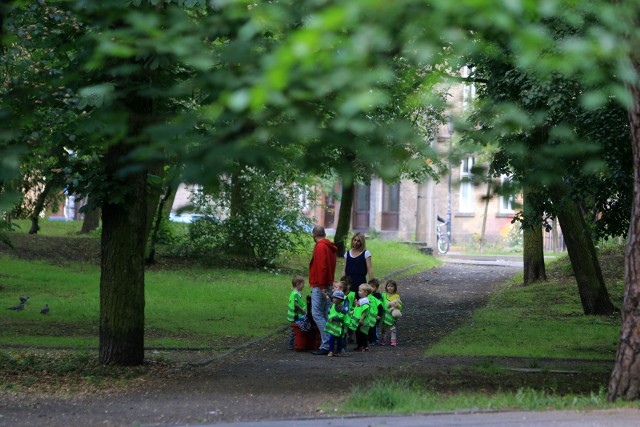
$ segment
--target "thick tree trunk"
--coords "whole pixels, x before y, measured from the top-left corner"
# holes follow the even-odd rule
[[[32,212],[30,216],[31,223],[31,227],[28,234],[36,234],[40,230],[39,223],[39,218],[45,206],[45,203],[53,185],[53,181],[49,180],[45,184],[43,191],[37,196],[36,202]]]
[[[577,204],[567,197],[563,197],[564,193],[562,189],[555,189],[553,203],[558,207],[557,216],[563,233],[569,256],[577,283],[584,313],[588,315],[612,315],[616,309],[611,302],[605,284],[593,242],[586,223]]]
[[[104,159],[108,182],[120,193],[106,198],[102,206],[101,270],[100,289],[99,363],[126,366],[139,365],[144,362],[144,310],[145,306],[144,285],[144,259],[146,243],[147,217],[147,170],[130,173],[122,179],[118,174],[126,165],[125,160],[136,147],[127,141],[122,141],[108,149]],[[129,117],[129,128],[128,137],[140,144],[139,139],[145,125],[149,123],[152,112],[152,101],[148,98],[133,94],[128,96],[125,102]],[[112,204],[113,198],[120,201]]]
[[[523,230],[523,242],[524,285],[532,284],[541,281],[547,281],[545,266],[543,247],[543,233],[541,225],[540,227],[525,227]]]
[[[535,221],[533,226],[525,226],[523,229],[523,261],[524,271],[523,284],[528,285],[539,281],[543,281],[547,280],[545,267],[543,243],[542,225]],[[523,192],[524,206],[524,216],[531,222],[530,216],[536,215],[532,210],[529,201],[530,190],[526,186]]]
[[[340,207],[338,217],[338,221],[334,238],[334,242],[338,248],[338,252],[337,254],[339,258],[344,256],[346,249],[345,243],[348,237],[350,226],[355,188],[353,181],[342,183],[342,190]]]
[[[82,227],[80,231],[81,234],[87,234],[99,228],[100,214],[100,210],[96,208],[90,211],[84,213],[84,219]]]
[[[140,172],[128,176],[123,184],[122,190],[127,192],[124,204],[104,203],[102,209],[101,273],[100,288],[100,340],[99,359],[102,364],[135,365],[142,364],[144,360],[144,260],[146,217],[146,173]],[[118,154],[122,153],[122,145],[111,148],[108,157],[119,158]]]
[[[631,90],[635,103],[629,114],[632,136],[634,177],[633,196],[633,203],[626,249],[624,302],[622,309],[622,321],[620,341],[613,370],[608,387],[608,400],[613,401],[619,398],[626,400],[635,400],[640,399],[640,87],[632,87]],[[635,63],[636,72],[640,72],[640,63]]]

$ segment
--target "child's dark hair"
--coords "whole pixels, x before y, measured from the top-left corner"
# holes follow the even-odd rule
[[[393,286],[394,290],[394,292],[398,293],[398,287],[397,283],[393,280],[388,280],[385,285],[385,291],[386,291],[389,285]]]
[[[345,276],[347,275],[340,277],[340,281],[344,282],[345,284],[345,288],[349,288],[352,283],[351,278],[350,276]]]
[[[294,287],[298,284],[300,283],[304,283],[304,279],[303,277],[299,275],[294,275],[291,282]]]
[[[375,290],[377,290],[378,289],[380,285],[379,280],[375,278],[371,278],[368,282],[369,285]]]

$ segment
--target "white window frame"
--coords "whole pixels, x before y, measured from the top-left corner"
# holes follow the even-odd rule
[[[460,172],[460,189],[459,212],[464,213],[473,213],[474,211],[475,199],[472,170],[475,160],[473,156],[469,156],[461,161]]]
[[[513,207],[513,203],[515,199],[515,195],[501,195],[499,201],[499,213],[514,213]],[[510,176],[506,175],[500,175],[500,182],[501,188],[505,182],[510,181]]]
[[[469,83],[465,82],[462,86],[462,111],[467,112],[471,107],[471,106],[475,100],[477,92],[476,88],[475,83]],[[472,73],[474,71],[474,67],[464,66],[461,71],[461,76],[465,79],[469,77]]]

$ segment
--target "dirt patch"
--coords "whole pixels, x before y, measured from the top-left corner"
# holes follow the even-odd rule
[[[348,357],[334,358],[287,350],[287,330],[240,350],[222,355],[205,352],[178,352],[148,351],[148,356],[172,361],[171,366],[157,366],[144,375],[119,387],[103,390],[94,386],[89,393],[72,393],[65,395],[0,393],[0,422],[9,425],[66,425],[75,426],[98,425],[112,426],[139,423],[147,425],[193,424],[333,415],[332,404],[345,398],[354,384],[365,384],[386,375],[396,378],[410,377],[431,389],[442,391],[515,389],[528,386],[555,390],[559,392],[595,391],[607,382],[608,372],[602,362],[536,360],[539,370],[529,370],[532,361],[513,358],[424,357],[424,350],[464,322],[473,311],[485,303],[493,288],[516,273],[517,269],[509,267],[448,264],[399,281],[400,293],[406,308],[398,328],[399,347],[375,346],[367,353],[350,353]],[[494,372],[492,365],[522,370]],[[233,347],[243,343],[227,343]]]

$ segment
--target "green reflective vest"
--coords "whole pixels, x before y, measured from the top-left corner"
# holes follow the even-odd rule
[[[391,326],[395,324],[397,320],[397,319],[392,316],[391,313],[387,305],[388,301],[386,292],[382,294],[382,298],[383,296],[381,303],[383,304],[384,314],[382,320],[385,324]]]
[[[302,312],[296,311],[295,303],[298,302],[299,306],[306,310],[306,303],[302,297],[299,291],[293,290],[289,296],[288,311],[287,319],[290,323],[302,316]]]
[[[368,298],[370,302],[370,307],[368,321],[369,319],[369,326],[371,327],[375,327],[377,320],[376,318],[378,314],[378,308],[382,303],[382,301],[376,297],[372,295],[369,295]]]
[[[344,319],[345,314],[336,310],[336,305],[332,303],[328,316],[328,320],[323,331],[328,333],[337,337],[342,336]]]
[[[359,327],[362,333],[368,333],[369,327],[369,323],[368,319],[370,307],[370,304],[363,304],[365,305],[354,307],[353,313],[349,327],[351,330],[355,330]],[[362,325],[358,323],[364,314],[364,321]]]

